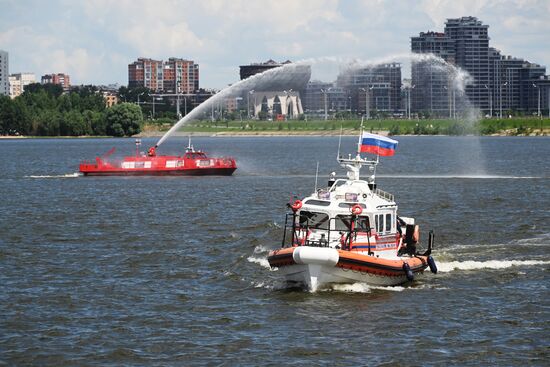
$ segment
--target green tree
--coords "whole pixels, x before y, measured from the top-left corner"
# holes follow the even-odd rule
[[[73,109],[73,106],[70,95],[64,94],[58,98],[58,110],[61,112],[67,112]]]
[[[6,96],[0,96],[0,134],[7,135],[28,135],[32,129],[32,124],[31,117],[25,104],[20,100],[12,100]]]
[[[14,116],[14,108],[12,100],[8,96],[0,95],[0,134],[5,135],[10,134],[12,127]]]
[[[401,133],[400,126],[399,124],[394,124],[390,129],[389,131],[389,135],[399,135]]]
[[[20,98],[13,101],[15,115],[15,119],[14,124],[15,128],[20,134],[27,135],[31,134],[32,128],[32,119],[29,110],[24,102]]]
[[[98,87],[91,85],[87,85],[85,86],[81,86],[73,87],[70,94],[73,107],[78,109],[82,112],[88,110],[103,111],[105,108],[105,100],[103,96],[99,91]]]
[[[77,110],[72,110],[65,113],[60,123],[60,134],[66,136],[75,136],[90,135],[92,132],[91,128],[89,128],[86,122],[81,113]]]
[[[82,114],[85,122],[88,128],[92,130],[91,134],[96,135],[106,135],[106,124],[105,115],[101,112],[89,110],[85,110]]]
[[[141,109],[136,105],[129,103],[120,103],[106,110],[105,114],[106,124],[106,134],[114,136],[130,136],[137,134],[141,131],[141,124],[143,120]]]
[[[57,111],[53,110],[45,110],[39,117],[40,123],[37,127],[37,134],[43,136],[60,136],[60,126],[62,118],[61,114]]]
[[[63,94],[63,89],[61,85],[53,84],[47,83],[49,84],[32,83],[26,86],[25,85],[25,90],[23,94],[27,93],[28,94],[35,94],[41,91],[43,91],[48,95],[54,98],[57,98]]]

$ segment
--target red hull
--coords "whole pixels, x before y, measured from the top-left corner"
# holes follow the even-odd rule
[[[146,155],[126,157],[118,160],[114,159],[104,159],[97,157],[95,162],[82,162],[79,168],[80,172],[87,176],[190,176],[221,175],[225,176],[232,175],[237,168],[236,163],[234,158],[227,157],[219,158],[208,158],[205,153],[198,151],[188,151],[182,156],[166,156]]]
[[[79,171],[86,176],[204,176],[211,175],[228,176],[232,175],[236,168],[217,168],[215,169],[193,169],[171,170],[157,170],[159,171],[150,170],[118,171],[82,170]]]

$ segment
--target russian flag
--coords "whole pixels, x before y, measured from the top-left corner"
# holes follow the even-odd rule
[[[381,135],[373,134],[367,132],[363,132],[361,141],[360,152],[374,154],[382,156],[393,156],[398,145],[398,141],[389,138]]]

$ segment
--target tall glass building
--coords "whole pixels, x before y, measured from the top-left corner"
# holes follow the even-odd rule
[[[548,95],[550,88],[550,78],[545,75],[546,68],[519,58],[501,55],[500,51],[489,46],[488,26],[475,17],[464,17],[455,19],[447,19],[444,32],[423,32],[416,36],[411,37],[411,52],[421,54],[434,54],[449,63],[455,65],[468,72],[472,79],[464,90],[470,104],[493,116],[503,115],[507,111],[517,111],[528,114],[548,109]],[[438,116],[452,116],[457,107],[456,90],[451,83],[452,75],[447,71],[434,67],[430,61],[420,60],[412,63],[411,72],[413,88],[411,92],[412,110],[416,112],[425,111]]]

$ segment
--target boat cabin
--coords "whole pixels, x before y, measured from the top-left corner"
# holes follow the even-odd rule
[[[301,245],[339,248],[349,248],[359,251],[374,251],[395,250],[398,244],[397,238],[400,233],[397,217],[397,206],[392,195],[374,187],[368,181],[339,179],[334,181],[331,187],[320,189],[312,195],[304,199],[299,210],[288,215],[285,225],[286,231],[283,246],[290,246]]]
[[[192,160],[199,159],[208,159],[207,155],[204,152],[200,151],[189,151],[185,153],[184,154],[183,158],[188,159],[194,159]]]

